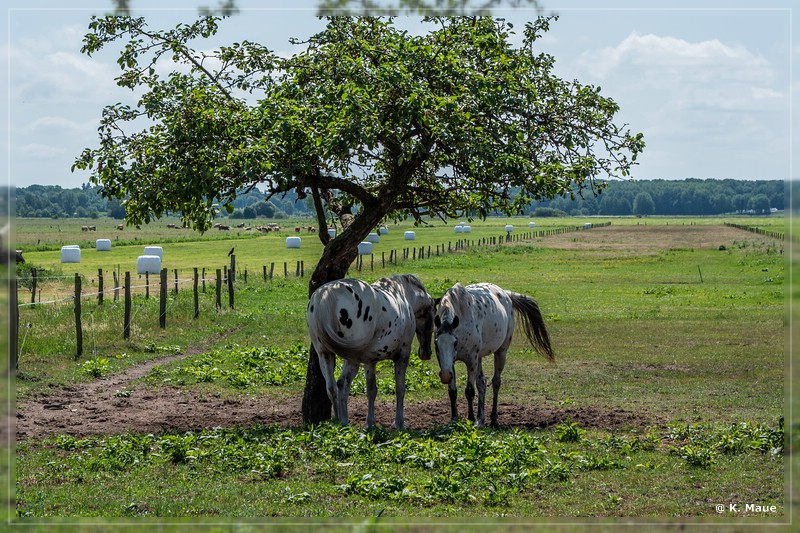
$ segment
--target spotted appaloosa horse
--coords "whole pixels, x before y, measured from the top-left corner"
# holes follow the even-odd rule
[[[535,349],[553,361],[554,357],[549,338],[539,307],[533,299],[525,295],[507,291],[494,284],[484,283],[465,286],[458,283],[445,292],[441,299],[437,300],[435,344],[442,383],[447,384],[451,405],[451,413],[453,421],[458,417],[456,403],[457,392],[454,371],[454,361],[462,361],[467,365],[468,377],[465,393],[468,401],[469,419],[474,422],[473,403],[476,384],[478,392],[478,425],[484,425],[484,403],[486,383],[482,367],[482,358],[494,352],[493,403],[491,418],[491,427],[498,428],[497,412],[498,396],[501,383],[501,374],[505,365],[507,351],[511,343],[514,329],[514,312],[521,317],[527,338]]]
[[[364,364],[367,387],[368,408],[367,427],[375,426],[374,402],[377,392],[375,365],[378,361],[390,359],[394,362],[396,409],[394,425],[397,429],[404,429],[403,403],[405,391],[405,375],[415,333],[419,342],[419,355],[421,359],[430,359],[434,311],[434,300],[417,277],[409,274],[380,279],[371,285],[357,279],[342,279],[324,284],[313,293],[307,308],[307,321],[311,340],[318,354],[321,369],[326,381],[327,393],[334,407],[335,415],[344,423],[348,422],[347,402],[351,383],[359,369],[360,364]],[[334,376],[335,358],[337,354],[344,359],[342,372],[337,382]]]

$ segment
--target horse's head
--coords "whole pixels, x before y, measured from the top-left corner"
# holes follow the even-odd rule
[[[392,278],[404,284],[406,297],[413,311],[415,318],[415,331],[419,344],[419,357],[423,360],[430,360],[432,353],[432,342],[435,307],[434,299],[427,291],[420,279],[413,275],[403,275]]]
[[[444,317],[437,313],[434,319],[434,324],[436,328],[435,339],[435,343],[437,358],[440,368],[440,379],[443,384],[449,384],[453,378],[453,370],[458,341],[456,330],[459,324],[459,316],[446,313]]]

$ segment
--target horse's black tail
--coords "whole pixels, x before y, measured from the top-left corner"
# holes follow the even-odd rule
[[[549,336],[541,313],[537,303],[531,298],[522,294],[506,291],[511,300],[514,311],[521,317],[525,333],[530,343],[537,351],[546,356],[551,361],[555,360],[554,353],[551,346]]]

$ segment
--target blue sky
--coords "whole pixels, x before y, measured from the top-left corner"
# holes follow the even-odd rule
[[[554,55],[559,76],[601,86],[603,94],[620,103],[619,121],[644,134],[647,147],[633,173],[636,179],[728,178],[743,179],[789,179],[800,175],[791,154],[799,147],[793,110],[800,88],[796,78],[800,46],[792,0],[664,2],[549,0],[543,2],[544,10],[560,16],[540,42],[541,50]],[[2,26],[6,83],[2,85],[6,128],[1,138],[8,185],[25,186],[35,183],[77,187],[88,180],[88,174],[69,169],[84,147],[97,146],[97,127],[104,104],[136,100],[130,93],[117,87],[113,81],[118,72],[114,53],[102,53],[90,59],[79,51],[91,14],[106,14],[112,7],[108,0],[11,0]],[[259,2],[252,0],[238,0],[242,13],[224,22],[213,46],[247,39],[257,41],[283,53],[292,53],[289,37],[308,37],[324,24],[315,17],[314,0]],[[216,4],[218,0],[130,0],[134,15],[144,15],[155,28],[193,20],[198,4]],[[518,29],[537,14],[531,10],[499,10],[494,13],[515,23]],[[403,25],[416,26],[416,20],[403,20]]]

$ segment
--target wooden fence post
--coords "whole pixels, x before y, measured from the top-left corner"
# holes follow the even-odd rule
[[[150,285],[149,280],[149,273],[145,272],[145,284],[146,282],[145,291],[145,298],[149,300],[149,289]]]
[[[31,281],[32,285],[31,292],[31,303],[35,303],[36,294],[37,286],[37,270],[38,269],[35,268],[31,269]]]
[[[230,259],[230,267],[228,277],[231,281],[231,282],[235,280],[236,258],[235,254],[231,254]]]
[[[75,275],[74,304],[74,309],[76,328],[76,345],[77,343],[76,359],[83,354],[83,340],[82,335],[81,312],[81,277],[77,272]]]
[[[178,269],[174,269],[174,293],[176,296],[179,292],[179,284],[178,273]]]
[[[119,298],[119,278],[116,270],[112,269],[113,281],[114,279],[113,300],[115,302],[117,302]]]
[[[215,301],[217,311],[221,308],[221,301],[222,279],[222,273],[221,269],[216,269],[216,292]]]
[[[269,280],[271,280],[273,279],[275,263],[271,261],[269,275]]]
[[[199,281],[199,275],[198,268],[195,267],[194,270],[193,285],[194,307],[194,317],[195,319],[199,318],[199,295],[198,291]]]
[[[98,268],[98,305],[102,305],[104,296],[104,285],[103,270]]]
[[[234,310],[234,277],[232,272],[229,272],[228,281],[227,286],[228,284],[228,292],[229,308]]]
[[[203,267],[202,272],[202,291],[204,295],[206,292],[206,271],[205,267]]]
[[[130,337],[131,321],[131,285],[130,272],[125,272],[124,299],[124,316],[123,335],[124,339],[128,339]]]
[[[167,278],[168,272],[166,268],[163,268],[160,273],[159,310],[159,325],[162,330],[166,327],[166,315],[167,293]]]
[[[18,289],[16,276],[9,276],[9,299],[10,315],[9,342],[9,373],[18,371],[18,348],[19,326]]]

